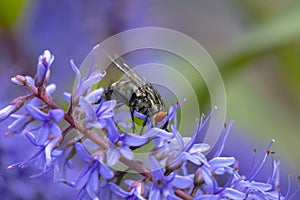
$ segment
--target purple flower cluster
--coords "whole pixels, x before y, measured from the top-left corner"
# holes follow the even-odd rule
[[[117,100],[106,101],[103,97],[105,88],[99,88],[95,87],[106,74],[94,69],[93,63],[84,78],[72,60],[71,65],[76,75],[77,82],[72,92],[62,94],[70,106],[65,110],[54,103],[51,96],[55,89],[54,83],[46,86],[49,79],[49,69],[55,57],[47,50],[39,57],[36,75],[34,79],[28,76],[17,76],[11,79],[14,83],[28,88],[31,93],[16,98],[6,107],[0,110],[0,122],[10,117],[15,119],[7,128],[6,136],[23,135],[38,149],[26,160],[9,166],[8,169],[21,168],[29,166],[36,170],[32,176],[37,177],[50,171],[54,172],[54,182],[62,182],[79,190],[75,199],[82,199],[86,197],[93,199],[148,199],[152,200],[161,199],[171,200],[176,199],[193,199],[197,200],[212,199],[292,199],[298,192],[282,194],[279,185],[279,161],[274,160],[270,149],[274,139],[268,145],[264,155],[256,161],[254,154],[248,175],[240,175],[238,168],[238,163],[234,157],[223,157],[222,152],[232,125],[232,121],[224,129],[214,155],[208,158],[204,153],[211,146],[197,141],[200,134],[205,134],[205,128],[210,120],[216,108],[204,119],[203,115],[199,120],[198,127],[192,138],[182,137],[177,128],[177,110],[181,107],[183,102],[178,102],[170,108],[163,120],[154,126],[148,123],[139,134],[134,134],[128,122],[129,112],[126,108],[117,105]],[[266,182],[255,181],[257,177],[269,158],[272,162],[272,169]],[[79,169],[76,176],[69,177],[67,171],[75,168]],[[150,149],[145,153],[139,153],[143,147]]]

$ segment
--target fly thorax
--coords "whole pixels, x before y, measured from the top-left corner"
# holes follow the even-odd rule
[[[129,101],[133,93],[137,88],[136,87],[131,81],[127,80],[119,80],[121,81],[114,82],[110,87],[111,93],[111,99],[115,99],[115,100],[124,104],[129,105]]]

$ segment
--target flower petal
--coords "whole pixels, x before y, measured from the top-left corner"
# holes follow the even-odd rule
[[[124,190],[115,184],[113,183],[108,183],[111,191],[116,195],[124,199],[130,197],[131,195],[131,193],[129,192],[124,191]]]
[[[85,97],[88,102],[91,103],[91,104],[96,102],[100,100],[103,94],[104,90],[103,88],[98,88],[100,89],[97,89],[93,91],[90,93]]]
[[[175,175],[175,177],[172,182],[172,185],[178,188],[183,189],[190,187],[193,183],[193,179],[191,177],[187,176],[183,176]]]
[[[77,98],[78,97],[85,93],[88,89],[89,88],[93,85],[101,80],[105,74],[104,75],[98,70],[94,71],[92,74],[91,73],[89,77],[85,77],[85,78],[82,82],[82,83],[78,89],[77,93],[76,94]]]
[[[27,123],[30,119],[30,117],[25,115],[23,115],[21,116],[8,126],[8,131],[15,133],[19,133],[23,131],[27,124]]]
[[[26,106],[26,110],[31,116],[37,120],[42,121],[48,120],[49,116],[50,115],[43,112],[37,108],[29,104],[29,105]]]
[[[267,191],[272,189],[272,185],[267,183],[258,182],[254,181],[251,181],[252,188],[253,187],[254,187],[261,191]]]
[[[81,159],[83,161],[88,164],[90,164],[90,162],[94,160],[86,150],[84,146],[83,147],[82,143],[78,142],[75,144],[75,148],[77,153]]]
[[[109,148],[107,152],[107,163],[111,166],[115,165],[119,160],[120,156],[120,155],[119,151],[113,148]]]
[[[106,127],[108,132],[108,136],[110,140],[112,143],[116,143],[119,139],[120,135],[116,126],[113,119],[112,118],[108,118],[107,120],[106,118],[107,127]]]
[[[99,179],[98,178],[98,170],[94,170],[91,174],[90,177],[89,182],[88,184],[91,189],[93,192],[94,193],[95,193],[96,189],[97,191]]]
[[[218,200],[219,199],[216,195],[208,194],[204,194],[206,195],[202,195],[194,198],[194,200]]]
[[[211,171],[214,171],[219,168],[229,167],[229,166],[234,164],[235,162],[235,158],[233,157],[218,157],[214,158],[209,161],[209,165],[211,166]]]
[[[161,197],[160,190],[157,188],[152,186],[151,190],[150,191],[149,200],[156,200],[161,199]]]
[[[64,99],[68,102],[70,102],[71,98],[71,93],[65,92],[64,91],[62,95]]]
[[[54,123],[50,126],[50,130],[53,135],[57,137],[60,137],[62,132],[61,131],[58,125]]]
[[[209,144],[201,143],[197,143],[199,144],[194,144],[190,150],[188,151],[192,154],[196,152],[204,152],[210,149],[210,145]]]
[[[57,122],[63,119],[64,115],[64,111],[59,109],[53,109],[55,110],[51,110],[50,112],[53,117],[55,122]]]
[[[119,150],[122,155],[129,160],[133,160],[134,158],[134,152],[133,154],[132,150],[125,146],[121,147],[120,146]]]
[[[33,145],[38,146],[40,146],[37,144],[37,140],[35,136],[35,135],[28,131],[25,131],[25,135],[27,138]]]
[[[175,126],[170,127],[172,128],[172,132],[174,133],[175,137],[175,139],[172,139],[171,142],[172,146],[174,145],[176,146],[178,150],[180,150],[184,148],[184,141],[181,135],[174,127]]]
[[[80,97],[79,102],[79,104],[84,111],[89,121],[90,120],[96,120],[96,114],[92,106],[84,97]]]
[[[210,166],[210,165],[207,160],[206,156],[201,153],[197,152],[195,153],[193,153],[192,156],[193,156],[202,162],[204,165],[209,166]]]
[[[130,134],[128,133],[124,135],[124,139],[123,141],[126,145],[135,147],[144,145],[145,144],[150,140],[146,137],[141,136],[134,134]]]
[[[90,167],[88,164],[84,169],[82,169],[81,173],[78,178],[78,179],[75,184],[75,188],[78,189],[80,189],[84,187],[88,182],[90,175],[91,172]]]
[[[56,85],[54,84],[50,84],[46,87],[46,91],[49,95],[50,94],[54,93],[56,89]]]
[[[150,137],[154,138],[158,137],[166,140],[172,140],[170,139],[174,138],[174,134],[166,131],[165,130],[154,127],[155,128],[152,128],[146,131],[142,136],[146,137]]]
[[[246,198],[246,194],[243,193],[237,190],[230,188],[226,188],[222,193],[223,196],[229,199],[242,200]]]
[[[149,166],[152,172],[153,176],[155,180],[159,180],[163,178],[164,176],[163,167],[161,166],[160,165],[156,158],[154,156],[150,156],[149,159]]]
[[[99,172],[103,178],[108,179],[110,179],[114,177],[114,173],[108,168],[110,167],[107,167],[104,163],[100,162]]]
[[[79,70],[75,64],[72,58],[70,61],[70,64],[72,68],[76,75],[77,81],[77,86],[80,86],[82,82],[82,79],[81,74]]]
[[[207,163],[205,156],[203,157],[201,157],[197,155],[192,155],[186,152],[181,153],[183,154],[183,158],[186,160],[188,160],[192,162],[197,165],[205,164],[209,166]]]
[[[38,132],[36,138],[37,140],[37,144],[42,145],[48,140],[49,133],[49,129],[48,127],[44,127],[44,126],[40,128]]]
[[[46,144],[45,150],[46,166],[49,166],[51,164],[52,160],[51,156],[52,152],[52,151],[56,145],[59,139],[60,138],[58,138],[51,140],[47,146]]]

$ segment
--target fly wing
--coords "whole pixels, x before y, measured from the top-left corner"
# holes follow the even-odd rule
[[[135,72],[126,62],[122,57],[117,57],[113,58],[106,53],[106,54],[113,64],[127,76],[137,87],[138,88],[146,84],[146,80],[144,79]]]
[[[122,71],[137,88],[140,94],[139,96],[143,97],[144,101],[142,102],[148,102],[151,106],[152,111],[153,109],[153,113],[155,113],[159,111],[164,110],[164,104],[162,99],[160,95],[155,89],[152,85],[152,84],[148,82],[143,78],[136,73],[126,62],[122,57],[120,57],[114,56],[114,58],[108,54],[109,53],[104,52],[106,55],[117,68]]]

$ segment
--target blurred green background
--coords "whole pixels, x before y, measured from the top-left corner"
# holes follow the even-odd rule
[[[176,30],[188,35],[198,41],[208,52],[216,63],[224,79],[227,97],[227,118],[235,121],[234,127],[228,142],[230,146],[234,146],[239,149],[228,149],[228,154],[240,153],[238,158],[245,159],[242,155],[251,155],[252,148],[256,147],[262,150],[272,138],[277,139],[274,147],[275,157],[282,160],[284,168],[283,173],[292,172],[295,177],[300,173],[300,122],[300,1],[266,0],[240,1],[236,0],[220,1],[216,0],[208,1],[191,0],[187,1],[174,0],[158,1],[102,1],[88,0],[74,1],[68,0],[64,1],[8,0],[0,0],[0,78],[2,86],[1,101],[3,105],[23,91],[17,88],[12,95],[13,84],[8,81],[15,74],[34,74],[37,57],[45,49],[50,49],[56,56],[55,67],[52,71],[52,79],[57,82],[58,94],[71,88],[74,76],[68,64],[70,58],[74,58],[75,62],[79,65],[94,45],[112,35],[131,28],[147,26],[159,26]],[[206,93],[198,96],[204,102],[208,101]],[[59,76],[63,73],[70,74],[69,78]]]

